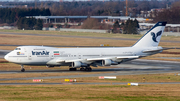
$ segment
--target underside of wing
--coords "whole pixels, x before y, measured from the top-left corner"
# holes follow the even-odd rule
[[[136,59],[140,57],[141,56],[118,56],[116,57],[106,57],[92,58],[76,59],[65,60],[65,59],[60,58],[56,59],[58,58],[52,60],[47,63],[49,65],[60,65],[64,64],[65,66],[65,64],[71,66],[72,68],[76,68],[85,67],[91,66],[95,67],[100,66],[104,66],[117,65],[125,61]]]
[[[91,58],[86,60],[89,61],[95,61],[108,59],[113,60],[125,59],[138,58],[140,57],[138,56],[119,56],[117,57],[110,57],[96,58]]]
[[[83,62],[91,63],[97,61],[106,60],[108,60],[117,61],[115,60],[119,61],[117,60],[130,59],[139,58],[139,56],[120,56],[116,57],[108,57],[94,58],[80,59],[64,60],[58,59],[55,61],[58,63],[66,63],[78,61]]]

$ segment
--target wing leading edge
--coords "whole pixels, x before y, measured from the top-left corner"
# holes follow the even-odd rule
[[[83,62],[87,61],[85,62],[91,62],[92,63],[98,61],[107,59],[112,60],[116,60],[114,61],[118,60],[116,61],[120,60],[127,59],[135,59],[141,57],[139,56],[120,56],[118,57],[110,57],[96,58],[82,59],[77,59],[69,60],[65,60],[57,59],[56,62],[59,63],[69,63],[77,61]]]

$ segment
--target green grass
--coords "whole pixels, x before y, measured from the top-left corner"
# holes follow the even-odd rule
[[[84,32],[70,32],[56,31],[43,31],[37,30],[39,31],[29,30],[23,30],[25,31],[21,30],[0,30],[0,32],[6,32],[21,33],[36,34],[47,34],[58,35],[62,35],[77,36],[86,36],[101,37],[110,37],[125,38],[131,38],[135,39],[133,38],[137,39],[141,37],[142,37],[142,35],[138,35],[126,34],[117,34],[103,33],[98,33]]]
[[[156,100],[160,101],[173,100],[180,100],[180,91],[176,88],[179,88],[178,85],[145,85],[137,86],[117,85],[53,85],[55,86],[50,85],[46,85],[42,86],[43,85],[35,86],[29,86],[21,85],[23,86],[18,85],[20,86],[0,86],[0,99],[2,100],[17,101],[25,101],[23,100],[30,101],[35,101],[33,100],[40,101],[46,101],[50,100],[52,101],[59,100],[63,100],[70,101],[68,100],[77,101],[85,101],[83,100],[90,101],[121,101],[149,101]]]
[[[55,31],[50,31],[34,30],[0,30],[0,32],[6,32],[21,33],[36,34],[47,34],[58,35],[62,35],[77,36],[85,36],[100,37],[105,37],[120,38],[127,38],[134,39],[138,39],[144,35],[140,35],[124,34],[118,34],[102,33],[98,33],[82,32],[71,32]],[[162,36],[162,40],[174,40],[179,41],[180,36]]]

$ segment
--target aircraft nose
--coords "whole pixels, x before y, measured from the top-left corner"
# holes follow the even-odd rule
[[[5,58],[3,59],[8,60],[8,56],[9,58],[8,54],[3,57]]]

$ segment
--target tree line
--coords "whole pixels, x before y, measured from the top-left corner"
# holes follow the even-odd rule
[[[41,19],[29,18],[22,17],[18,20],[17,25],[18,29],[25,30],[42,30],[43,26],[43,21]]]
[[[35,21],[31,23],[35,23],[38,21],[34,20],[27,18],[24,17],[26,16],[50,16],[51,14],[49,9],[40,9],[36,8],[38,9],[32,8],[34,9],[19,8],[0,8],[0,23],[4,23],[16,25],[17,24],[18,28],[22,28],[18,25],[20,25],[19,22],[23,22],[21,21],[22,19],[26,21],[26,20],[29,21]],[[28,23],[24,23],[22,24],[26,26],[26,24],[30,24]],[[30,29],[27,27],[25,27],[25,29]],[[41,20],[42,24],[44,23]],[[27,26],[31,26],[32,25],[27,25]],[[40,21],[38,19],[39,23]],[[18,24],[16,23],[18,22]]]
[[[15,3],[17,2],[8,2],[8,5],[11,5],[23,8],[25,4],[29,8],[38,8],[40,9],[47,8],[45,9],[49,8],[51,12],[51,15],[60,16],[65,16],[70,15],[68,16],[78,15],[82,15],[80,16],[87,15],[85,16],[89,15],[94,16],[92,15],[99,16],[104,16],[102,15],[110,16],[108,15],[115,16],[124,16],[126,11],[125,5],[126,7],[126,2],[121,0],[117,1],[110,0],[110,1],[103,2],[101,1],[86,1],[62,2],[26,2],[28,3],[21,2]],[[165,8],[167,3],[169,5],[170,5],[177,0],[170,0],[164,1],[166,0],[161,1],[155,0],[148,1],[128,0],[128,8],[131,9],[131,8],[135,10],[131,11],[129,9],[129,13],[132,13],[131,16],[136,16],[136,14],[140,14],[140,11],[148,11],[153,8]],[[0,2],[1,5],[3,5],[3,2]],[[7,3],[6,4],[7,6]]]
[[[167,23],[174,24],[180,24],[180,0],[179,2],[173,3],[171,7],[172,8],[162,10],[162,11],[157,13],[154,19],[154,22],[163,21],[167,21]]]
[[[0,23],[8,23],[8,24],[17,22],[21,17],[30,16],[50,16],[51,14],[49,9],[38,9],[32,8],[34,9],[19,8],[0,8]]]
[[[107,2],[97,1],[93,1],[91,2],[70,2],[52,3],[41,3],[39,7],[46,7],[50,8],[52,15],[59,15],[57,16],[66,15],[71,15],[71,16],[75,15],[79,15],[100,16],[125,16],[126,10],[125,5],[126,7],[126,5],[125,1],[111,1]],[[135,17],[143,11],[148,11],[153,8],[165,8],[166,6],[166,4],[170,3],[167,1],[142,1],[128,0],[128,9],[133,9],[135,9],[131,11],[129,10],[129,15],[133,16]]]
[[[17,3],[18,6],[15,8],[0,8],[0,23],[5,23],[10,24],[17,25],[19,29],[38,29],[40,28],[37,28],[38,23],[41,27],[43,25],[39,23],[44,21],[36,20],[33,18],[25,18],[25,16],[72,16],[76,15],[83,16],[121,16],[125,15],[125,2],[123,1],[115,1],[103,2],[97,1],[93,1],[91,2],[44,2],[28,3],[27,5],[32,7],[26,8],[23,7],[24,3]],[[180,23],[180,3],[178,0],[177,2],[171,1],[155,1],[157,0],[149,1],[139,1],[129,0],[128,3],[128,7],[131,8],[136,8],[132,10],[129,10],[129,13],[131,13],[131,16],[136,17],[137,14],[140,14],[140,11],[147,11],[153,8],[165,8],[167,4],[171,5],[169,9],[165,9],[161,12],[157,12],[153,18],[154,22],[163,21],[161,20],[166,21],[169,23]],[[129,21],[129,19],[126,23],[122,23],[122,25],[114,26],[118,24],[116,22],[113,26],[113,32],[115,32],[116,34],[117,28],[123,29],[123,33],[132,33],[134,34],[138,32],[134,31],[129,31],[126,29],[133,30],[128,28],[132,27],[134,21]],[[110,26],[108,26],[104,24],[96,23],[98,24],[95,24],[94,28],[98,29],[110,29]],[[88,25],[81,26],[83,27],[81,28],[86,27],[84,28],[93,26],[93,21],[88,21],[90,22],[83,22],[90,24],[87,26]],[[15,5],[17,4],[13,4],[9,3],[9,5]]]
[[[139,26],[139,22],[135,19],[135,20],[128,19],[125,23],[123,21],[120,26],[118,21],[117,21],[114,23],[112,31],[114,33],[130,34],[139,34],[138,30]]]

